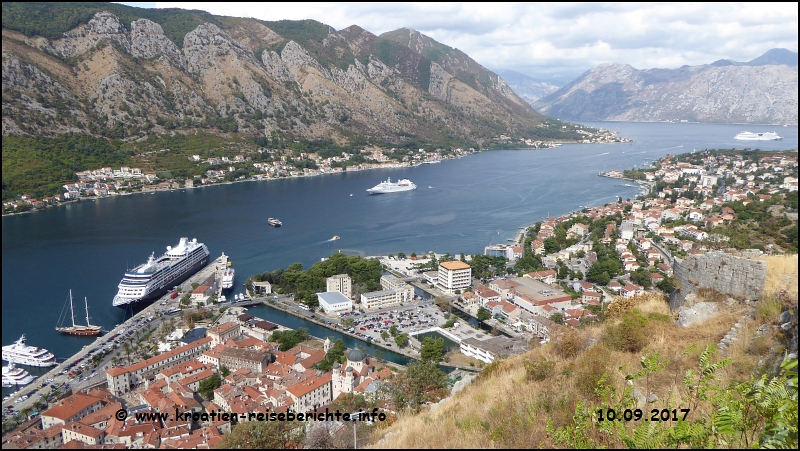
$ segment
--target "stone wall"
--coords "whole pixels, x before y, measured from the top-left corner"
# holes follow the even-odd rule
[[[743,258],[720,252],[711,252],[704,254],[687,256],[683,261],[675,259],[673,267],[674,277],[680,284],[680,290],[676,290],[670,297],[670,309],[676,309],[683,305],[687,295],[697,293],[700,288],[711,288],[727,296],[739,299],[756,299],[760,297],[765,286],[767,265],[764,261]]]

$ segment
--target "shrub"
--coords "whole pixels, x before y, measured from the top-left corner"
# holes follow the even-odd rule
[[[553,344],[556,351],[560,355],[569,359],[577,357],[583,349],[584,344],[576,331],[571,329],[561,333],[556,336]]]
[[[597,397],[596,391],[599,382],[603,377],[610,378],[608,367],[611,358],[609,350],[605,347],[601,345],[592,347],[591,352],[584,353],[577,362],[574,381],[576,389],[584,398],[593,398]]]
[[[761,300],[756,308],[758,320],[761,322],[771,322],[777,320],[781,313],[782,306],[780,301],[772,295]]]
[[[529,380],[542,381],[548,378],[553,374],[555,367],[555,363],[541,356],[531,361],[527,361],[523,364],[525,365],[526,379]]]
[[[647,345],[648,321],[638,310],[633,310],[622,315],[620,322],[615,325],[607,327],[603,339],[603,343],[610,348],[620,351],[633,352],[639,352]]]

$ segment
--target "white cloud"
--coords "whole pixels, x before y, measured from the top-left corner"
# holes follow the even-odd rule
[[[626,63],[640,69],[706,64],[721,59],[748,61],[773,48],[780,47],[798,51],[798,11],[796,3],[545,3],[280,3],[160,3],[156,6],[199,9],[218,15],[259,18],[263,20],[314,19],[339,29],[355,24],[376,34],[404,27],[413,28],[447,45],[460,49],[488,68],[509,68],[534,76],[550,77],[561,74],[566,80],[598,64],[615,62]]]

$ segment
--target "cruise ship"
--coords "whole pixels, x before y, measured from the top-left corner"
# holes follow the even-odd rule
[[[2,367],[2,387],[12,387],[16,385],[27,385],[35,379],[28,372],[20,368],[16,368],[13,362],[6,366]]]
[[[736,135],[733,139],[740,140],[762,141],[775,140],[782,140],[782,137],[773,132],[755,133],[746,131]]]
[[[370,194],[383,194],[388,193],[408,191],[416,189],[416,185],[408,179],[402,179],[398,181],[393,183],[389,177],[386,181],[380,183],[374,187],[366,190]]]
[[[221,286],[223,290],[228,290],[232,288],[234,279],[235,271],[232,267],[227,267],[223,273]]]
[[[184,237],[179,242],[176,247],[167,246],[167,253],[156,259],[152,253],[147,262],[126,273],[119,285],[119,290],[113,301],[113,305],[119,307],[126,307],[142,301],[154,300],[165,294],[171,288],[179,284],[202,268],[209,260],[209,250],[203,243],[198,243],[196,238],[190,241]]]
[[[30,366],[43,367],[53,366],[57,364],[54,355],[45,349],[25,345],[25,334],[13,344],[2,347],[2,359],[12,363]]]

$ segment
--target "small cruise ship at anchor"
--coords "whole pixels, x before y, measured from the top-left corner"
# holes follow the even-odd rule
[[[48,350],[26,345],[26,339],[24,333],[13,345],[2,346],[2,359],[12,363],[30,366],[41,367],[53,366],[57,364],[55,357]]]
[[[407,179],[401,179],[396,182],[391,182],[391,178],[389,178],[385,181],[380,183],[374,187],[366,190],[370,194],[382,194],[414,190],[417,188],[414,183]]]
[[[759,141],[782,140],[782,137],[773,132],[755,133],[746,131],[736,135],[733,139],[740,140]]]

